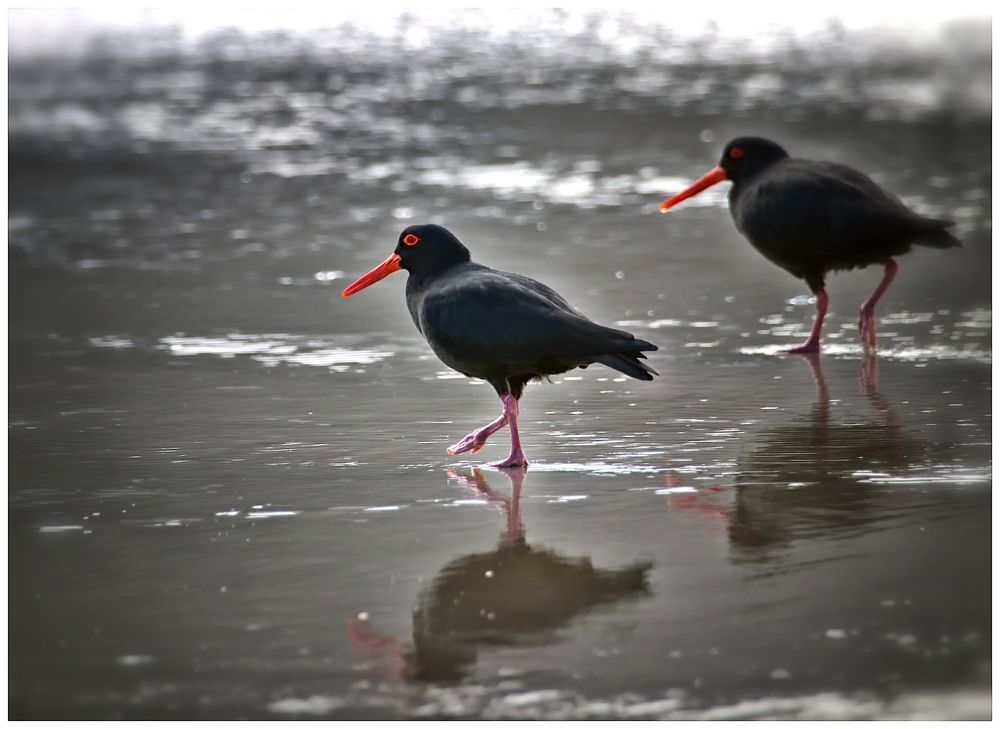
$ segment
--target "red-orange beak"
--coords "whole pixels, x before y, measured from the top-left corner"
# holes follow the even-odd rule
[[[725,171],[721,166],[717,166],[691,185],[686,189],[661,204],[660,211],[665,213],[671,208],[683,201],[698,194],[709,187],[727,179]]]
[[[359,291],[377,282],[391,274],[401,269],[400,263],[401,261],[399,254],[393,253],[387,259],[343,290],[342,296],[346,298]]]

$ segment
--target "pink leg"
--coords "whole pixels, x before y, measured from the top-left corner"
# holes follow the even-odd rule
[[[784,350],[786,353],[818,353],[820,349],[821,330],[828,306],[828,297],[824,289],[820,289],[816,295],[816,318],[812,330],[808,339],[800,345]]]
[[[500,397],[504,405],[504,411],[511,431],[511,451],[507,458],[502,461],[487,464],[498,468],[526,467],[528,463],[521,447],[517,423],[517,418],[519,409],[517,400],[509,393]]]
[[[446,452],[451,455],[456,455],[470,450],[474,453],[478,451],[483,447],[490,436],[509,422],[506,411],[501,416],[487,425],[470,433],[457,443],[446,449]]]
[[[876,338],[876,322],[874,313],[876,304],[892,282],[898,270],[898,263],[890,257],[885,264],[885,274],[873,294],[861,305],[858,324],[860,336],[866,353],[870,350],[874,351],[877,347]]]

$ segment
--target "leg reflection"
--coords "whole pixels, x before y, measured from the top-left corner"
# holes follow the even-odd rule
[[[776,558],[799,541],[867,528],[884,517],[881,508],[882,490],[872,481],[906,473],[915,462],[925,462],[929,444],[908,436],[898,422],[892,406],[877,390],[877,358],[863,358],[860,374],[862,398],[860,415],[851,405],[834,407],[820,357],[807,354],[804,358],[815,385],[816,398],[810,408],[752,436],[752,442],[736,460],[731,487],[714,483],[710,486],[686,473],[696,469],[684,468],[667,474],[667,497],[670,508],[687,510],[708,522],[713,533],[723,526],[734,561],[765,562]],[[877,412],[865,415],[869,402]]]
[[[448,475],[463,485],[484,495],[487,499],[500,505],[505,515],[506,529],[504,536],[504,542],[511,545],[523,536],[523,526],[521,522],[520,509],[521,493],[526,471],[520,470],[506,469],[499,471],[505,475],[511,487],[511,497],[507,498],[497,493],[490,487],[480,469],[473,467],[471,477],[464,474],[455,469],[448,469]]]

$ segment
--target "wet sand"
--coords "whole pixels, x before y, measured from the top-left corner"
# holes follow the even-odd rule
[[[19,718],[983,718],[990,715],[991,364],[989,120],[931,114],[881,120],[767,99],[749,119],[693,102],[674,111],[651,101],[623,61],[616,107],[589,93],[603,85],[601,70],[578,71],[582,98],[548,101],[514,94],[533,88],[498,72],[420,102],[421,86],[391,66],[368,69],[367,100],[343,121],[317,127],[320,110],[344,114],[358,81],[283,94],[272,85],[310,85],[263,62],[249,71],[199,66],[205,78],[249,84],[240,104],[197,107],[208,150],[148,133],[127,114],[119,136],[95,141],[80,122],[31,134],[14,124],[11,157],[11,714]],[[418,220],[445,223],[485,263],[548,282],[594,320],[628,329],[661,347],[649,360],[663,377],[645,384],[596,366],[528,386],[522,406],[521,433],[531,465],[523,478],[476,466],[506,454],[505,431],[477,454],[449,458],[443,449],[497,414],[491,388],[446,370],[413,329],[403,302],[403,273],[345,301],[339,289],[389,254],[401,227]],[[723,142],[749,125],[804,156],[832,158],[864,168],[921,212],[955,217],[963,249],[913,251],[880,306],[878,362],[863,360],[855,326],[857,307],[880,278],[877,270],[831,276],[827,350],[818,360],[776,352],[806,336],[813,314],[804,286],[757,255],[732,227],[723,196],[707,194],[665,217],[654,212],[661,199],[713,165]],[[285,140],[243,150],[218,140],[242,120]],[[133,68],[125,108],[160,71]],[[259,104],[284,97],[290,117],[267,116]],[[410,90],[403,102],[379,101],[380,87]],[[187,108],[179,95],[158,108]]]

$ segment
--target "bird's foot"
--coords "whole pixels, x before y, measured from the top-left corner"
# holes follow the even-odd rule
[[[481,429],[468,434],[458,442],[445,450],[449,455],[455,455],[469,451],[476,454],[486,443],[488,436],[483,434]]]
[[[516,450],[511,453],[505,460],[488,463],[487,465],[497,468],[527,468],[528,462],[523,452]]]
[[[487,425],[480,428],[468,434],[457,443],[446,449],[446,452],[451,455],[455,455],[469,451],[474,453],[479,451],[486,443],[487,439],[498,430],[506,425],[508,419],[506,413]]]
[[[784,353],[801,354],[818,354],[820,351],[820,345],[819,341],[808,340],[808,341],[796,346],[782,350]]]

